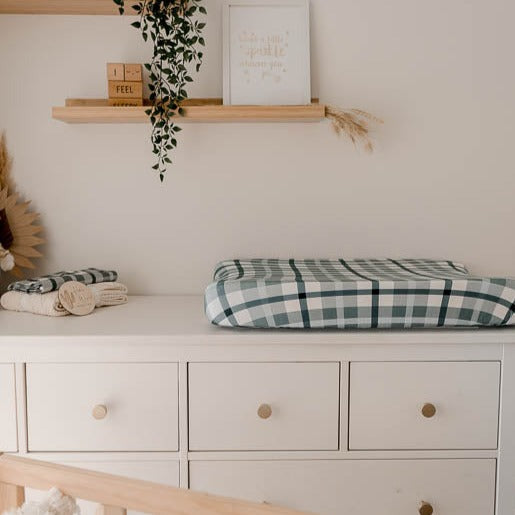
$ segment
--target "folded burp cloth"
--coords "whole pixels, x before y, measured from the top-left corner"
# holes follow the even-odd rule
[[[123,284],[115,282],[106,282],[102,283],[94,284],[88,286],[93,292],[95,297],[96,307],[109,306],[123,304],[128,302],[128,288]]]
[[[64,308],[59,300],[58,291],[53,291],[42,294],[31,294],[18,291],[8,291],[1,296],[0,301],[1,306],[6,310],[26,312],[42,315],[57,317],[69,315],[69,312]],[[128,303],[128,290],[126,286],[120,283],[111,282],[89,285],[88,286],[93,292],[95,299],[95,307],[112,306]]]
[[[64,309],[58,298],[58,291],[55,291],[39,295],[25,293],[17,291],[8,291],[1,296],[0,303],[4,309],[14,311],[28,312],[43,315],[56,317],[69,315],[68,311]]]

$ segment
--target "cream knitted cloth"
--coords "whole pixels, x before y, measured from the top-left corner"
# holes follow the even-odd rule
[[[60,302],[58,296],[58,291],[54,291],[42,294],[30,294],[17,291],[8,291],[1,296],[0,303],[3,308],[7,310],[27,312],[49,316],[64,316],[69,315]],[[93,291],[95,298],[95,307],[110,306],[124,304],[128,302],[128,290],[126,286],[120,283],[114,282],[103,282],[86,286]]]
[[[88,285],[88,288],[92,290],[95,296],[96,307],[111,306],[128,303],[128,288],[123,284],[116,282],[105,282],[103,283],[99,283]]]

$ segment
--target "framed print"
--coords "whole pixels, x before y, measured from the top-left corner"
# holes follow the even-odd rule
[[[310,67],[309,6],[309,0],[225,0],[223,9],[224,25],[224,50],[223,54],[224,66],[223,98],[224,104],[243,105],[308,105],[311,101]]]

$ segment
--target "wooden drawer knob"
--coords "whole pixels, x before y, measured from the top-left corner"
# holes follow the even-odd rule
[[[108,411],[106,406],[104,405],[99,404],[94,407],[92,411],[92,415],[95,419],[100,420],[104,419],[106,416]]]
[[[419,514],[422,515],[432,515],[434,511],[432,505],[428,503],[424,502],[423,502],[419,510]]]
[[[270,405],[268,404],[261,404],[258,409],[257,412],[258,416],[263,419],[267,419],[271,417],[272,413],[272,409]]]
[[[423,405],[421,412],[424,417],[428,418],[432,418],[436,413],[436,408],[433,404],[429,403],[427,403]]]

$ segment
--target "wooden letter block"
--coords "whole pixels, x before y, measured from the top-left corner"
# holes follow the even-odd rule
[[[125,71],[124,80],[127,81],[142,81],[142,68],[141,64],[125,64]]]
[[[124,64],[120,63],[107,63],[107,76],[108,80],[124,80]]]
[[[143,99],[141,98],[109,98],[108,101],[108,105],[111,106],[127,107],[130,106],[142,106],[143,104]]]
[[[134,81],[111,81],[110,79],[108,88],[109,92],[109,98],[143,98],[143,83]]]

